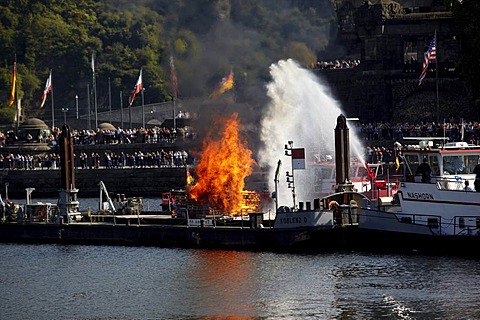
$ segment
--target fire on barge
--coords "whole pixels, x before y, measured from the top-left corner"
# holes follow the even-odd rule
[[[345,117],[340,116],[335,130],[337,161],[337,193],[321,199],[314,199],[312,208],[310,203],[300,204],[300,209],[293,208],[277,210],[274,220],[264,219],[265,213],[256,211],[259,207],[251,204],[256,203],[254,194],[242,192],[243,184],[238,184],[236,192],[229,195],[230,201],[234,197],[240,199],[236,208],[240,208],[240,216],[235,218],[210,210],[199,213],[202,199],[212,200],[212,196],[205,196],[205,188],[200,184],[196,184],[188,193],[188,200],[183,204],[160,214],[149,214],[124,206],[119,210],[108,196],[107,199],[111,210],[101,210],[95,213],[79,211],[78,191],[75,187],[75,174],[73,160],[73,145],[72,136],[68,124],[63,126],[60,140],[61,160],[61,187],[58,206],[41,206],[27,203],[24,214],[18,214],[0,224],[0,241],[9,242],[90,244],[201,248],[214,248],[248,250],[291,251],[328,251],[346,248],[356,236],[358,228],[356,203],[361,203],[363,195],[353,191],[348,178],[349,155],[348,150],[348,130]],[[251,202],[249,210],[245,209],[245,194]],[[199,171],[212,169],[199,167]]]

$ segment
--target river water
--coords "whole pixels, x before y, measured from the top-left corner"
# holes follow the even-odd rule
[[[361,253],[311,254],[282,254],[266,252],[254,252],[110,246],[0,244],[0,319],[222,319],[480,319],[480,260],[448,256],[393,255],[377,255]],[[80,199],[80,209],[97,208],[98,199]],[[158,199],[144,199],[145,207],[156,211],[160,205]],[[42,201],[56,203],[55,199]]]
[[[438,257],[407,255],[376,255],[353,253],[306,255],[213,250],[173,249],[146,247],[0,244],[0,319],[257,319],[480,319],[480,264],[478,260],[453,257]]]

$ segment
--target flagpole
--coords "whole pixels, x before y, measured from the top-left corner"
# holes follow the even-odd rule
[[[88,127],[87,125],[88,130],[91,130],[91,117],[90,112],[91,108],[90,93],[91,95],[90,89],[90,85],[91,84],[87,83],[87,100],[88,108],[87,112],[88,116]]]
[[[54,96],[53,91],[54,93],[53,86],[53,76],[52,74],[51,83],[51,102],[52,120],[52,129],[53,131],[55,126],[54,113]],[[53,73],[53,70],[50,71]]]
[[[96,82],[95,75],[95,71],[94,56],[92,52],[91,64],[92,74],[92,84],[94,92],[94,97],[93,95],[94,102],[93,100],[95,115],[95,131],[98,127],[98,119],[97,100]]]
[[[93,78],[94,84],[94,101],[95,119],[95,131],[98,127],[98,117],[97,100],[97,95],[96,86],[95,73],[94,76],[94,80]]]
[[[142,105],[142,128],[146,128],[145,123],[145,118],[144,101],[144,93],[145,89],[143,88],[141,89]]]
[[[110,77],[108,77],[109,91],[109,117],[111,122],[112,116],[112,112],[111,95],[111,84]]]
[[[123,100],[122,96],[123,92],[121,90],[120,92],[120,102],[121,118],[121,126],[122,130],[124,128],[124,124],[123,109]]]
[[[173,100],[173,127],[175,131],[176,129],[176,97],[174,97]]]
[[[133,129],[132,122],[132,110],[131,112],[132,105],[129,105],[129,110],[128,108],[129,112],[129,119],[130,129]]]
[[[436,122],[438,124],[440,120],[439,107],[439,93],[438,74],[438,59],[439,58],[435,57],[436,67],[436,115],[437,113]],[[437,32],[435,29],[435,45],[438,46],[437,36]]]

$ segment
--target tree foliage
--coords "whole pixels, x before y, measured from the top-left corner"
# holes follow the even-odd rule
[[[235,83],[239,86],[254,86],[259,79],[265,79],[268,75],[268,66],[280,59],[295,58],[306,65],[328,46],[333,12],[330,0],[262,0],[198,0],[194,1],[180,0],[6,0],[0,2],[0,40],[2,44],[0,72],[0,108],[7,108],[11,87],[11,71],[15,58],[18,66],[17,83],[18,94],[27,117],[47,115],[45,109],[39,109],[40,100],[48,74],[52,70],[56,104],[59,110],[63,107],[73,107],[77,94],[82,105],[86,104],[92,53],[95,57],[98,104],[105,105],[108,101],[109,83],[111,87],[113,108],[120,105],[118,92],[123,91],[126,97],[135,84],[139,69],[143,67],[143,78],[146,104],[171,99],[171,89],[169,75],[169,58],[173,55],[175,60],[179,89],[184,97],[207,97],[219,80],[232,68],[243,78]],[[0,122],[10,115],[9,110],[1,117]]]

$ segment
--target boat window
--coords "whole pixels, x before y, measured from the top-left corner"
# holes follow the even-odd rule
[[[354,178],[358,176],[357,174],[358,170],[357,170],[359,167],[351,165],[350,170],[349,178],[350,176],[350,178]]]
[[[466,158],[465,159],[466,173],[471,174],[472,174],[475,167],[478,164],[479,160],[479,156],[477,155],[468,155],[464,157]]]
[[[324,168],[316,169],[315,175],[316,177],[316,179],[315,179],[317,182],[325,179],[332,179],[333,167],[327,167],[329,168]]]
[[[409,171],[411,171],[411,174],[414,174],[416,171],[420,163],[419,160],[419,156],[417,155],[405,155],[405,160],[408,165]]]
[[[435,155],[431,156],[429,156],[429,162],[432,170],[432,174],[433,176],[437,176],[440,175],[440,171],[438,157]]]
[[[463,157],[464,156],[445,156],[443,159],[443,166],[444,174],[450,174],[448,175],[459,174],[464,174],[465,172],[465,163]]]
[[[359,167],[358,172],[358,177],[363,177],[368,176],[366,168],[362,167]],[[371,168],[373,173],[374,171],[375,173],[376,168]]]

